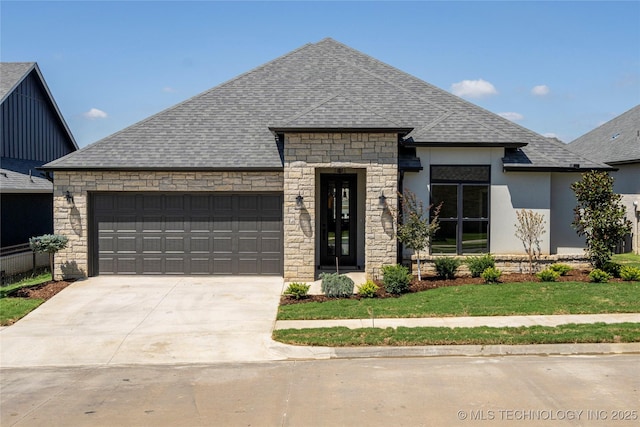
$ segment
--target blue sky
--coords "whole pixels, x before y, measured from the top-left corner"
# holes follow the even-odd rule
[[[1,1],[0,6],[0,60],[5,61],[37,61],[64,117],[81,147],[93,142],[301,46],[328,36],[448,91],[460,94],[466,99],[540,133],[570,141],[640,103],[640,1],[570,2],[479,1],[421,2],[333,2],[111,1]]]

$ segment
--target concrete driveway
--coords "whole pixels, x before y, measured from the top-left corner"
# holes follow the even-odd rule
[[[199,363],[277,360],[287,358],[277,350],[283,345],[273,342],[270,337],[275,320],[279,298],[283,288],[283,279],[278,277],[200,277],[100,276],[77,282],[68,287],[17,323],[0,331],[0,366],[5,367]]]

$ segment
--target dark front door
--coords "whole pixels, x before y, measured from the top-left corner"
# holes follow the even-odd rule
[[[357,197],[356,193],[357,175],[353,174],[322,174],[321,179],[321,225],[320,252],[322,265],[335,267],[336,263],[340,266],[356,266],[356,243],[357,239],[356,230],[356,223]]]

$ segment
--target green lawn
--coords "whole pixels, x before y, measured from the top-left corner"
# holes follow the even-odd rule
[[[43,299],[10,298],[2,298],[0,301],[0,326],[5,326],[13,324],[43,303]]]
[[[441,288],[415,293],[407,294],[397,298],[373,299],[337,299],[320,303],[316,302],[279,306],[278,320],[370,318],[372,313],[375,318],[469,316],[529,315],[538,314],[584,314],[640,312],[640,282],[616,282],[608,283],[562,282],[550,283],[525,282],[491,285],[471,285]]]
[[[635,254],[631,253],[627,253],[625,254],[617,254],[612,257],[612,261],[613,261],[626,266],[632,266],[640,268],[640,255]]]
[[[381,329],[375,328],[350,329],[342,327],[310,329],[296,329],[274,330],[273,339],[287,344],[337,347],[346,346],[403,346],[468,344],[485,345],[496,345],[576,343],[597,343],[636,342],[640,341],[640,323],[631,323],[611,324],[597,323],[595,324],[571,324],[554,327],[537,326],[527,327],[496,328],[486,327],[464,328],[426,327],[408,328],[404,327]]]
[[[0,288],[0,326],[6,326],[14,323],[44,302],[44,299],[32,299],[7,297],[11,292],[19,288],[31,286],[47,282],[51,280],[51,273],[44,273],[37,276],[24,279],[14,284]]]

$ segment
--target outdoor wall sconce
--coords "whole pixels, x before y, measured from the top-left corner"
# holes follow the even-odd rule
[[[299,193],[295,200],[296,200],[296,208],[300,209],[303,207],[303,203],[304,197]]]
[[[379,202],[380,206],[386,206],[386,197],[381,189],[381,193],[379,197]]]
[[[72,194],[68,191],[65,192],[65,197],[66,201],[69,206],[73,206],[74,204],[74,200]]]

